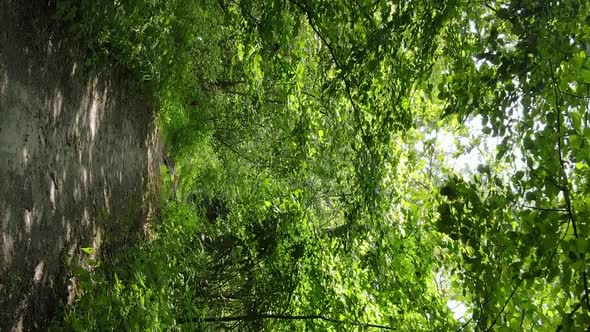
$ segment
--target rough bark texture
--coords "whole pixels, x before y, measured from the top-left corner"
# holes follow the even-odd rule
[[[129,79],[130,73],[116,67],[91,70],[84,65],[88,53],[71,39],[61,25],[51,20],[54,5],[45,1],[0,0],[0,331],[43,330],[60,302],[71,300],[75,296],[76,282],[71,276],[71,268],[82,258],[81,247],[95,247],[102,256],[121,249],[140,234],[152,210],[162,152],[154,122],[153,101],[143,96],[138,84]]]

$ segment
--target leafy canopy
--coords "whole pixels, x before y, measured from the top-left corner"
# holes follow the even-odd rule
[[[138,1],[58,2],[57,14],[100,58],[127,65],[159,100],[159,120],[166,137],[168,152],[177,165],[163,173],[168,184],[162,194],[162,211],[155,238],[93,273],[85,296],[66,315],[62,324],[70,328],[121,329],[166,329],[333,330],[353,329],[436,330],[524,330],[579,331],[590,327],[588,276],[590,192],[588,169],[590,130],[588,119],[590,96],[590,5],[583,1],[472,1],[260,0]],[[479,148],[482,159],[468,171],[456,171],[449,159]],[[446,302],[462,301],[468,314],[456,321]],[[450,136],[457,140],[456,156],[448,156],[444,141],[437,138]],[[168,172],[176,174],[176,179],[168,180]]]

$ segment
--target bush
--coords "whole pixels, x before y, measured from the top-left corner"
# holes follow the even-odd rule
[[[176,319],[188,316],[193,317],[192,312],[186,312],[187,308],[192,308],[186,304],[191,303],[194,292],[188,291],[194,282],[199,279],[200,267],[206,265],[205,255],[200,248],[191,246],[199,221],[189,205],[171,203],[163,210],[161,217],[166,220],[155,227],[156,238],[150,243],[138,244],[90,273],[82,269],[77,269],[76,277],[87,282],[79,284],[83,288],[84,294],[74,306],[67,309],[61,322],[54,321],[52,330],[90,331],[161,331],[176,327]]]

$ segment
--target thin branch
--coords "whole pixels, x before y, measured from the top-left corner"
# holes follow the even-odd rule
[[[581,301],[575,305],[567,316],[569,318],[571,318],[576,311],[581,307],[582,303]],[[559,324],[556,330],[556,332],[560,332],[563,328],[563,325]]]
[[[557,253],[559,247],[561,243],[565,238],[569,229],[570,223],[568,222],[566,226],[566,228],[562,236],[560,232],[559,234],[561,235],[554,248],[549,259],[547,266],[552,266],[552,263],[554,258]],[[545,277],[547,277],[548,276],[550,272],[548,268],[546,275],[545,273]]]
[[[533,130],[534,128],[530,126],[530,125],[523,121],[519,119],[509,118],[508,117],[508,121],[511,125],[513,122],[517,122],[530,129]]]
[[[590,99],[590,96],[582,96],[570,93],[563,91],[560,90],[560,93],[563,94],[576,98],[583,99]]]
[[[310,25],[314,31],[322,41],[324,45],[328,48],[332,58],[337,68],[341,69],[342,66],[333,48],[323,35],[321,34],[319,30],[314,23],[314,19],[311,11],[304,6],[298,2],[294,0],[288,0],[292,3],[305,13],[308,19]],[[368,137],[365,132],[360,121],[360,116],[361,112],[359,109],[352,96],[350,84],[347,80],[344,81],[348,98],[352,105],[355,115],[357,121],[359,125],[360,130],[363,137],[363,142],[369,150],[366,140]]]
[[[249,157],[241,153],[234,148],[234,147],[227,143],[216,135],[214,133],[213,137],[216,140],[227,148],[239,157],[251,163],[252,164],[259,166],[269,167],[270,166],[266,165],[260,163],[253,160]]]
[[[367,137],[368,137],[365,132],[363,127],[362,124],[360,117],[361,112],[355,102],[352,96],[350,85],[347,80],[346,82],[345,80],[345,85],[348,98],[352,105],[357,123],[359,124],[359,127],[363,137],[363,142],[366,146],[368,150],[370,148],[369,147],[366,141]]]
[[[568,212],[568,210],[563,208],[547,208],[532,206],[515,202],[516,201],[512,201],[513,204],[519,206],[523,208],[534,210],[543,211],[565,212]]]
[[[467,327],[470,324],[473,319],[473,316],[469,318],[469,320],[462,325],[457,332],[460,332],[464,330],[466,326]]]
[[[227,11],[227,6],[225,6],[224,2],[223,4],[223,0],[217,0],[217,2],[219,6],[226,16],[230,15],[229,14],[228,9]]]
[[[312,12],[309,11],[306,7],[294,0],[288,0],[292,3],[305,13],[308,19],[308,21],[310,25],[314,31],[322,41],[323,43],[329,50],[333,60],[338,68],[342,67],[341,66],[340,62],[336,56],[336,54],[333,48],[323,35],[320,33],[314,22],[314,18],[312,16]]]
[[[352,0],[352,1],[361,11],[364,15],[370,22],[374,24],[374,22],[372,18],[367,12],[364,7],[363,7],[359,4],[357,0]]]
[[[376,328],[386,330],[396,331],[398,329],[388,326],[370,323],[354,322],[333,319],[325,316],[317,315],[293,315],[271,314],[256,314],[252,315],[232,316],[197,318],[183,320],[179,320],[178,323],[183,324],[194,322],[244,322],[248,321],[250,322],[270,319],[279,320],[320,320],[337,324],[349,324],[360,327],[367,328]]]
[[[497,10],[489,5],[488,3],[484,3],[485,8],[486,7],[495,13],[497,13]]]
[[[496,316],[486,331],[486,332],[490,332],[500,316],[504,311],[507,305],[514,295],[517,289],[519,288],[523,281],[523,279],[521,279],[516,287],[514,288],[509,297],[505,302],[502,307],[500,311]]]
[[[567,212],[573,228],[574,237],[578,240],[579,236],[576,219],[571,200],[570,191],[569,179],[566,172],[562,154],[563,154],[561,128],[561,103],[560,101],[561,93],[558,87],[554,69],[552,61],[550,59],[551,75],[555,96],[555,107],[557,111],[557,130],[559,138],[558,139],[558,152],[561,169],[561,176],[564,183],[563,193],[566,204]],[[587,271],[582,271],[582,278],[585,295],[585,299],[587,308],[590,308],[590,304],[588,282]]]
[[[480,299],[477,300],[480,304],[480,308],[482,312],[488,304],[489,303],[496,288],[497,287],[502,275],[502,271],[500,270],[499,276],[495,280],[493,288],[489,291],[485,298],[485,300],[482,305]],[[456,332],[460,332],[464,330],[474,318],[473,315],[467,322],[463,324],[459,330]],[[480,319],[479,318],[477,324],[475,325],[479,324]]]
[[[566,189],[555,179],[551,176],[549,174],[546,178],[548,181],[558,189],[561,191],[565,191]],[[543,168],[546,170],[547,170],[547,168]]]

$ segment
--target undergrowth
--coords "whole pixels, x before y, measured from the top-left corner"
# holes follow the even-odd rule
[[[178,140],[179,132],[185,132],[190,123],[200,123],[193,118],[203,116],[212,101],[208,101],[211,97],[202,91],[202,83],[215,81],[222,68],[219,58],[220,50],[218,46],[224,39],[227,32],[219,29],[221,17],[219,5],[213,0],[176,0],[86,1],[58,0],[54,18],[63,22],[86,49],[87,64],[102,63],[121,65],[131,70],[135,79],[142,82],[147,92],[156,98],[159,124],[167,141]],[[169,145],[180,146],[186,144],[194,145],[194,137],[183,137],[183,142],[175,142]],[[205,128],[189,128],[197,135]],[[192,150],[188,147],[183,150]]]
[[[198,277],[199,266],[206,265],[200,248],[189,245],[193,238],[198,224],[190,208],[181,204],[168,204],[162,212],[162,218],[167,222],[158,224],[155,231],[157,235],[153,242],[139,244],[116,256],[91,273],[77,270],[76,277],[85,284],[80,285],[85,293],[73,307],[67,309],[62,320],[54,322],[53,329],[58,330],[86,331],[90,330],[103,331],[155,331],[176,326],[174,318],[183,317],[186,313],[178,312],[187,307],[183,302],[189,300],[193,294],[181,291]]]

